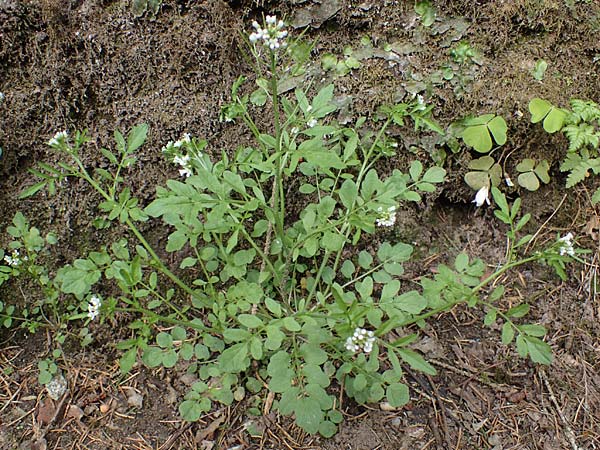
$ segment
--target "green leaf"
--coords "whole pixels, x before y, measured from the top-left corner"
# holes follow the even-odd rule
[[[436,371],[434,367],[429,364],[420,354],[412,350],[404,348],[397,348],[396,350],[399,354],[403,361],[409,364],[410,367],[414,369],[430,375],[436,375]]]
[[[488,129],[487,125],[478,125],[465,128],[462,134],[462,137],[466,145],[470,146],[480,153],[486,153],[490,151],[492,147],[492,141]]]
[[[594,193],[592,196],[591,201],[594,205],[600,202],[600,188],[598,188]]]
[[[549,134],[561,130],[567,117],[567,113],[563,110],[554,106],[545,100],[537,98],[533,98],[529,104],[529,110],[533,116],[531,120],[534,124],[543,120],[543,127]]]
[[[507,137],[506,133],[507,131],[507,126],[505,121],[501,116],[496,116],[489,122],[488,122],[487,126],[497,144],[502,145],[506,143]]]
[[[341,272],[346,278],[351,279],[353,276],[356,269],[354,265],[351,260],[345,260],[341,268]]]
[[[505,322],[502,328],[501,336],[501,340],[504,345],[507,345],[511,343],[514,338],[515,333],[513,325],[509,322]]]
[[[203,398],[199,400],[184,400],[179,406],[179,412],[183,419],[190,422],[196,422],[200,418],[203,413],[208,412],[211,408],[211,401],[207,398]]]
[[[485,186],[489,187],[490,183],[490,178],[487,172],[477,171],[473,171],[465,174],[464,180],[472,189],[477,191]]]
[[[237,318],[240,324],[241,324],[251,329],[260,327],[264,325],[263,321],[258,317],[254,315],[248,314],[240,314]]]
[[[455,259],[455,269],[459,272],[463,272],[466,270],[469,265],[469,257],[465,252],[458,254]]]
[[[418,291],[414,290],[402,294],[394,299],[394,306],[400,310],[407,312],[411,314],[418,314],[422,311],[427,307],[427,301]]]
[[[282,310],[280,304],[274,300],[270,298],[266,298],[265,301],[265,305],[270,312],[275,316],[280,318],[282,314]]]
[[[248,349],[248,343],[238,343],[227,349],[219,356],[219,367],[223,372],[232,373],[238,373],[244,370],[249,366]]]
[[[149,368],[157,367],[162,364],[163,353],[161,348],[153,346],[150,346],[143,351],[142,360],[146,366],[151,367]]]
[[[121,374],[127,374],[132,368],[136,361],[137,355],[137,347],[133,347],[124,353],[121,357],[119,363]]]
[[[519,331],[526,335],[531,336],[538,337],[542,337],[546,334],[546,330],[544,326],[533,324],[526,324],[518,326]]]
[[[429,183],[441,183],[444,181],[446,174],[446,170],[440,167],[435,166],[428,169],[423,176],[422,181]]]
[[[524,336],[524,340],[526,344],[528,352],[530,357],[533,362],[542,364],[546,365],[550,365],[553,361],[552,350],[550,346],[539,338],[530,336]]]
[[[367,380],[365,375],[361,373],[359,373],[355,378],[353,382],[353,389],[356,391],[363,391],[367,386]]]
[[[318,433],[320,425],[324,418],[323,412],[317,400],[311,397],[299,399],[296,403],[295,411],[296,421],[295,419],[296,424],[308,433],[313,434]]]
[[[178,356],[177,352],[173,349],[169,349],[165,351],[164,351],[162,355],[162,365],[166,368],[171,368],[175,366],[178,360]]]
[[[414,8],[416,13],[420,16],[423,27],[430,27],[435,21],[436,16],[436,12],[434,8],[428,0],[421,0],[416,2]]]
[[[537,123],[543,120],[544,118],[553,107],[553,105],[547,101],[539,98],[535,98],[530,101],[528,108],[532,116],[531,121],[533,123]]]
[[[484,156],[470,161],[468,167],[475,170],[479,171],[483,171],[487,172],[494,164],[495,162],[494,158],[488,155]]]
[[[386,392],[386,397],[388,401],[392,407],[401,407],[407,404],[410,400],[410,398],[408,386],[402,383],[392,383],[387,387]]]
[[[534,68],[532,72],[533,77],[538,81],[542,81],[543,79],[548,66],[548,64],[545,60],[541,59],[536,62],[536,63]]]
[[[534,172],[538,177],[540,180],[546,184],[550,182],[550,178],[548,172],[550,167],[548,161],[544,160],[543,160],[535,167]]]
[[[527,158],[518,163],[516,167],[517,171],[522,172],[528,172],[533,170],[535,166],[535,160],[528,158]]]
[[[145,142],[147,134],[148,128],[148,124],[140,124],[133,128],[130,132],[127,139],[127,153],[131,153],[136,150]]]
[[[340,188],[338,192],[340,199],[342,203],[347,209],[351,209],[357,197],[358,193],[358,188],[354,181],[350,180],[351,179],[346,179]]]
[[[529,313],[530,307],[528,304],[525,303],[509,309],[505,314],[509,317],[520,318]]]
[[[18,199],[22,199],[35,195],[35,194],[46,186],[47,182],[48,181],[44,180],[35,184],[24,190],[19,194]]]
[[[319,434],[326,438],[330,438],[334,436],[337,432],[337,425],[330,421],[326,420],[321,422],[318,429]]]
[[[358,262],[360,266],[364,269],[368,269],[370,268],[373,261],[373,258],[369,252],[363,250],[359,252],[358,258]]]
[[[538,178],[533,172],[520,173],[517,180],[519,185],[525,188],[530,191],[535,191],[540,188],[540,184]]]
[[[286,329],[292,332],[297,332],[301,330],[301,327],[297,321],[292,317],[287,317],[283,319],[283,324]]]
[[[414,182],[418,181],[423,171],[423,166],[421,162],[417,160],[413,161],[409,169],[409,173],[411,177],[411,178]]]
[[[169,333],[161,332],[156,336],[156,341],[158,345],[162,348],[166,348],[171,347],[173,343],[173,339],[171,335]]]

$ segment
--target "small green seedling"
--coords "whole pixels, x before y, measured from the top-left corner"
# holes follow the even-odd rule
[[[425,0],[426,1],[417,1],[415,4],[414,9],[417,14],[420,17],[422,25],[425,27],[430,27],[435,22],[436,18],[436,12],[434,8],[429,1]]]
[[[560,108],[556,107],[547,101],[539,98],[533,98],[529,104],[529,110],[532,115],[531,122],[537,123],[543,120],[543,129],[549,133],[554,133],[562,129],[563,126],[568,115],[567,111]]]
[[[517,179],[519,185],[530,191],[536,191],[540,186],[540,181],[546,184],[551,180],[548,174],[549,166],[547,161],[542,159],[537,165],[534,159],[527,158],[520,162],[516,167],[516,168],[519,173],[518,180]]]
[[[502,174],[502,170],[499,164],[495,162],[494,158],[488,155],[487,155],[480,158],[473,160],[469,163],[469,168],[473,170],[469,172],[464,176],[465,182],[473,189],[477,191],[484,187],[499,186]]]
[[[535,66],[532,71],[532,74],[535,79],[539,81],[543,81],[548,65],[546,61],[542,59],[541,59],[536,62]]]
[[[132,10],[135,16],[139,17],[143,15],[148,11],[155,15],[157,14],[161,6],[162,0],[133,0],[132,6]]]
[[[465,144],[473,148],[480,153],[487,153],[493,148],[492,135],[497,145],[503,145],[506,141],[507,126],[505,120],[500,116],[493,114],[485,114],[478,117],[465,119],[463,123],[464,127],[461,136]]]

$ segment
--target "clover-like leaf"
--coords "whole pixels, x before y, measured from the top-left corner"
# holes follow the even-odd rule
[[[557,131],[561,130],[567,117],[567,112],[562,109],[556,107],[547,101],[539,98],[533,98],[529,104],[529,110],[532,116],[531,121],[533,123],[537,123],[543,120],[543,129],[549,133],[554,133]]]
[[[500,116],[496,116],[492,114],[488,114],[465,120],[465,127],[461,136],[465,144],[473,148],[480,153],[486,153],[490,151],[493,145],[492,136],[498,145],[503,145],[506,141],[506,136],[507,126],[505,120]]]
[[[540,186],[539,180],[536,175],[532,172],[526,172],[519,175],[517,180],[519,185],[530,191],[536,191]]]
[[[469,168],[474,169],[474,170],[465,174],[464,179],[467,184],[473,189],[477,191],[483,187],[498,186],[500,183],[502,172],[500,165],[494,162],[496,161],[489,154],[480,158],[472,160],[469,164]]]
[[[541,181],[547,184],[550,180],[548,173],[549,167],[548,161],[544,160],[537,164],[535,160],[528,158],[526,158],[516,166],[517,171],[520,172],[517,180],[519,185],[531,191],[539,189]]]

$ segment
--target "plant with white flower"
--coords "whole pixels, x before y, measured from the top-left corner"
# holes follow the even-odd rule
[[[189,155],[178,155],[173,158],[173,163],[179,165],[183,168],[178,170],[181,176],[185,176],[186,178],[192,175],[190,159],[191,159]]]
[[[570,231],[568,234],[558,239],[559,244],[560,242],[559,250],[559,254],[562,256],[566,255],[570,256],[574,256],[575,252],[572,240],[574,236]]]
[[[285,25],[282,20],[277,20],[276,16],[266,15],[265,20],[264,27],[260,25],[256,20],[251,23],[255,30],[249,37],[250,42],[253,43],[261,42],[272,51],[274,51],[280,48],[284,48],[287,44],[285,40],[288,34],[287,30],[284,29]]]
[[[312,128],[318,124],[318,123],[317,119],[313,118],[311,118],[311,119],[307,121],[307,126],[310,128]]]
[[[62,131],[56,133],[53,138],[48,141],[48,145],[51,147],[55,148],[59,148],[65,143],[68,138],[68,135],[67,131]]]
[[[357,327],[354,332],[353,335],[347,338],[345,344],[345,348],[349,351],[356,353],[361,350],[366,353],[370,353],[372,351],[373,345],[376,339],[373,331],[370,331],[363,328]]]
[[[376,225],[382,227],[390,227],[394,225],[396,221],[396,206],[391,206],[384,210],[383,207],[378,207],[377,212],[379,217],[376,220]]]
[[[91,297],[88,304],[88,313],[87,315],[90,320],[94,320],[99,314],[99,312],[102,302],[100,297],[94,294]]]
[[[476,207],[480,207],[485,203],[489,204],[490,206],[489,193],[489,187],[486,185],[482,187],[477,191],[475,198],[471,203],[475,203]]]
[[[22,256],[21,258],[19,251],[16,249],[12,251],[11,255],[5,255],[4,257],[4,261],[10,266],[15,267],[19,266],[22,262],[28,260],[27,256]]]
[[[181,139],[173,143],[173,147],[179,148],[185,144],[191,142],[191,138],[189,133],[184,133],[184,134]]]

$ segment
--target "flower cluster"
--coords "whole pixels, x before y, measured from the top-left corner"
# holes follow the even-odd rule
[[[90,299],[88,305],[88,312],[87,317],[88,315],[89,319],[93,320],[97,317],[98,317],[101,304],[101,298],[98,296],[94,294]]]
[[[48,145],[52,147],[59,147],[65,142],[68,137],[68,135],[67,131],[62,131],[56,133],[53,138],[48,141]]]
[[[186,178],[192,175],[190,160],[190,156],[188,155],[180,156],[178,155],[173,158],[173,163],[178,164],[182,167],[179,171],[179,172],[181,176],[185,176]]]
[[[381,206],[377,210],[379,216],[376,220],[377,226],[384,227],[390,227],[394,225],[396,221],[396,206],[392,206],[384,210]]]
[[[489,188],[488,186],[484,186],[478,190],[476,194],[475,199],[471,203],[475,203],[476,207],[480,207],[485,203],[489,204],[490,206],[489,193]]]
[[[4,257],[4,261],[10,266],[15,267],[21,264],[22,261],[26,261],[28,259],[27,256],[25,256],[21,257],[19,252],[17,249],[13,250],[11,255],[5,255]]]
[[[191,142],[191,138],[189,133],[184,133],[182,138],[174,143],[173,142],[173,147],[179,148],[185,144]]]
[[[566,255],[573,256],[575,255],[575,253],[572,240],[574,236],[570,231],[568,234],[563,237],[559,238],[558,242],[560,243],[559,254],[562,256]]]
[[[257,21],[253,21],[252,24],[255,30],[249,37],[250,42],[254,43],[262,41],[264,45],[269,47],[270,50],[276,50],[286,46],[285,38],[289,33],[284,29],[285,23],[281,20],[277,20],[276,16],[271,16],[267,15],[265,18],[265,28],[261,27]]]
[[[356,353],[362,349],[365,353],[369,353],[372,351],[373,345],[376,339],[373,331],[368,331],[365,329],[357,327],[354,332],[352,336],[348,337],[345,343],[345,348],[349,351]]]
[[[181,153],[181,148],[184,147],[191,143],[191,138],[189,133],[185,133],[182,138],[174,142],[170,141],[162,148],[162,152],[173,158],[172,162],[180,166],[179,172],[181,176],[189,177],[193,174],[192,169],[191,158],[189,154],[183,155]]]

